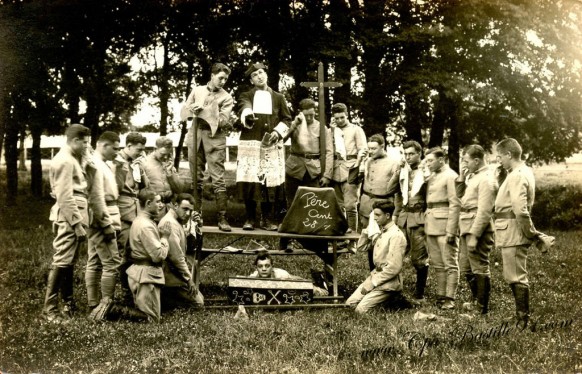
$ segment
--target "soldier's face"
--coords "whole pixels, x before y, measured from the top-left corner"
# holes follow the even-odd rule
[[[268,77],[264,69],[259,69],[250,74],[250,78],[251,82],[254,86],[262,88],[266,86],[267,84]]]
[[[388,223],[390,218],[390,214],[386,213],[384,213],[381,209],[377,208],[376,207],[373,211],[374,215],[374,218],[380,227],[384,226]]]
[[[155,195],[154,200],[152,201],[148,201],[146,205],[147,212],[149,213],[153,216],[157,216],[164,206],[160,195]]]
[[[87,151],[89,144],[89,137],[85,136],[85,137],[78,138],[74,138],[70,146],[73,152],[79,156],[85,155]]]
[[[478,170],[479,164],[480,159],[476,158],[472,158],[468,153],[465,153],[462,158],[461,163],[461,167],[466,169],[469,173],[473,173]]]
[[[315,109],[313,108],[309,108],[311,109],[302,110],[303,115],[305,116],[306,122],[308,125],[313,123],[314,122],[315,114]]]
[[[404,150],[404,153],[406,161],[409,165],[415,165],[419,163],[420,161],[420,153],[413,147],[409,147]]]
[[[223,88],[223,87],[227,81],[229,75],[224,72],[220,72],[216,74],[211,74],[211,78],[210,81],[212,86],[216,88]]]
[[[106,160],[114,160],[118,153],[120,148],[119,146],[119,142],[115,142],[112,144],[106,144],[103,148],[103,155]]]
[[[334,113],[333,116],[334,121],[337,126],[341,128],[347,125],[347,114],[342,112],[343,113]]]
[[[510,169],[511,167],[511,157],[512,159],[511,153],[502,149],[498,148],[497,149],[497,155],[496,157],[498,162],[506,169]]]
[[[188,221],[191,215],[194,208],[192,204],[187,200],[182,200],[175,210],[179,221],[182,223],[184,223]]]
[[[139,144],[128,144],[125,151],[130,158],[135,159],[142,155],[143,151],[144,153],[145,146],[144,144],[137,143]]]
[[[440,170],[442,166],[443,162],[442,158],[441,157],[437,157],[433,154],[432,153],[428,155],[427,155],[425,161],[426,159],[426,164],[430,171],[432,172],[436,172]]]
[[[374,158],[380,155],[381,153],[381,148],[378,142],[368,142],[368,153],[370,157]]]
[[[170,161],[172,154],[172,149],[170,148],[166,148],[162,147],[157,149],[156,150],[156,157],[159,161],[163,162],[167,162]]]
[[[258,260],[256,267],[256,269],[260,278],[271,278],[272,268],[271,260],[269,259],[265,259],[263,260]]]

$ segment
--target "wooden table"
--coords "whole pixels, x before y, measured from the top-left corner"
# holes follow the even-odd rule
[[[232,228],[231,232],[220,231],[218,227],[210,226],[203,226],[202,231],[203,235],[216,235],[235,238],[229,245],[239,240],[247,238],[256,238],[260,237],[267,238],[309,239],[330,241],[332,245],[332,251],[328,250],[324,252],[317,252],[306,249],[295,250],[290,253],[280,250],[269,250],[270,255],[280,255],[284,256],[295,255],[315,255],[321,258],[324,262],[324,270],[333,278],[333,293],[334,301],[337,302],[338,292],[338,281],[337,272],[338,266],[337,259],[339,255],[352,252],[346,249],[338,249],[338,242],[347,240],[354,241],[359,239],[360,233],[353,233],[340,236],[329,236],[309,235],[282,233],[257,229],[258,230],[243,230],[240,228]],[[256,255],[257,251],[239,251],[235,252],[223,250],[226,246],[221,249],[214,249],[204,248],[196,253],[196,258],[194,263],[196,278],[196,284],[199,284],[200,265],[203,260],[212,254],[252,255]]]

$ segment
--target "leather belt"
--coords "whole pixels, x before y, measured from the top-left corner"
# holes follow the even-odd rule
[[[110,200],[106,201],[106,206],[117,206],[118,202],[117,200]]]
[[[77,191],[73,191],[73,196],[83,197],[83,198],[87,199],[87,194]]]
[[[345,158],[345,160],[352,160],[357,159],[358,156],[356,155],[347,155]],[[341,159],[343,158],[341,158],[336,155],[334,155],[334,159],[336,160]]]
[[[133,194],[125,192],[121,192],[120,195],[121,196],[133,198],[137,198],[137,196]]]
[[[363,195],[364,194],[370,197],[374,198],[383,199],[387,199],[393,197],[393,195],[376,195],[366,191],[363,191]]]
[[[439,208],[447,208],[449,207],[449,203],[447,202],[436,202],[434,203],[427,203],[427,207],[428,209]]]
[[[291,152],[291,155],[307,159],[318,159],[320,158],[320,154],[301,153]]]
[[[151,260],[145,259],[136,259],[132,258],[132,263],[136,265],[147,266],[158,267],[162,267],[162,262],[156,263],[152,262]]]
[[[479,209],[476,207],[472,208],[462,208],[461,207],[460,212],[465,213],[475,212]]]
[[[495,220],[496,219],[516,219],[516,215],[512,211],[509,211],[505,212],[495,212],[493,215]]]
[[[420,203],[417,203],[411,206],[404,206],[402,209],[403,212],[409,212],[413,213],[422,212],[426,209],[424,209],[424,204]]]

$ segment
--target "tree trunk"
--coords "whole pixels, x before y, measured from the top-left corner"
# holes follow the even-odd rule
[[[445,127],[445,123],[447,120],[448,105],[447,104],[448,100],[445,94],[441,91],[438,96],[438,101],[437,101],[432,124],[430,134],[430,138],[428,146],[430,148],[443,145],[444,131]]]
[[[160,108],[160,135],[163,136],[167,135],[167,130],[169,115],[168,103],[170,95],[169,88],[169,84],[168,80],[169,74],[170,64],[168,56],[168,52],[169,34],[163,38],[162,42],[163,54],[163,59],[158,81],[157,83],[160,88],[159,94]]]
[[[42,197],[43,187],[42,169],[42,165],[41,158],[42,160],[41,149],[41,142],[42,128],[37,128],[39,127],[35,126],[31,128],[32,143],[31,154],[31,191],[32,195],[39,198]]]
[[[180,124],[181,132],[175,155],[174,166],[177,169],[179,169],[179,164],[181,159],[182,151],[187,132],[187,122],[183,120]],[[193,60],[188,58],[187,80],[187,84],[185,88],[185,97],[187,98],[190,93],[193,78],[194,68]]]
[[[21,171],[27,171],[26,164],[26,156],[25,141],[26,133],[24,129],[23,129],[20,134],[19,143],[19,165],[18,170]]]
[[[7,186],[6,205],[14,205],[16,201],[18,186],[18,154],[19,126],[15,123],[12,122],[8,124],[6,131],[5,146],[5,154],[7,181]]]

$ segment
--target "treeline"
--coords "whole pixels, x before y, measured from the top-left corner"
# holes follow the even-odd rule
[[[227,87],[236,93],[248,84],[243,72],[251,61],[265,61],[271,87],[284,91],[292,105],[313,92],[299,86],[299,82],[314,81],[318,61],[324,62],[327,79],[345,84],[327,94],[326,102],[346,102],[368,135],[388,130],[388,142],[397,143],[404,139],[416,139],[427,147],[448,144],[452,164],[456,166],[459,147],[476,142],[487,147],[504,136],[514,136],[525,146],[529,161],[559,161],[581,149],[582,4],[574,0],[391,0],[206,0],[202,1],[166,0],[66,0],[0,1],[0,140],[4,139],[8,197],[11,201],[17,192],[18,139],[28,133],[32,138],[31,190],[34,195],[42,194],[42,172],[40,160],[40,136],[62,133],[67,123],[82,123],[91,129],[94,140],[105,129],[127,131],[131,116],[144,97],[156,97],[160,111],[158,129],[162,135],[175,120],[168,106],[171,99],[185,98],[193,82],[205,83],[212,62],[223,61],[234,69]],[[138,73],[131,69],[140,60],[143,68]],[[280,80],[291,84],[278,87]]]

